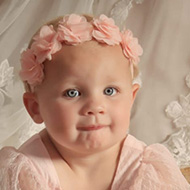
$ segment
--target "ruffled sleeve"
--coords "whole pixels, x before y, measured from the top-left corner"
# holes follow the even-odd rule
[[[51,189],[49,185],[47,183],[42,177],[33,164],[30,159],[29,159],[24,155],[18,152],[15,148],[9,147],[0,150],[0,189],[3,190],[34,190],[38,189],[39,190],[49,190]]]
[[[144,151],[140,167],[139,167],[137,176],[133,184],[130,188],[130,190],[150,190],[148,189],[155,190],[189,190],[190,188],[189,184],[187,182],[180,171],[174,159],[170,153],[163,145],[157,144],[152,144],[154,145],[147,146]]]

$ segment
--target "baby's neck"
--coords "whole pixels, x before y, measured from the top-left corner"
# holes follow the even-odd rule
[[[62,185],[65,189],[70,189],[65,187],[70,186],[65,184],[65,181],[73,184],[73,183],[77,184],[83,188],[81,189],[88,189],[90,186],[90,190],[94,185],[94,189],[110,189],[116,170],[120,152],[121,147],[121,143],[116,144],[110,148],[106,150],[92,154],[77,154],[60,147],[57,148],[56,144],[51,140],[46,132],[42,132],[41,135],[45,145],[47,147],[48,151],[56,169],[60,182],[64,181]]]

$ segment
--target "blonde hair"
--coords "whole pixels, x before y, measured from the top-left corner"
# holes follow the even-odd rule
[[[40,30],[43,25],[52,25],[55,31],[57,31],[58,26],[59,22],[63,19],[64,16],[60,16],[56,18],[47,22],[40,27],[32,37],[29,43],[28,48],[31,48],[32,43],[34,42],[33,37],[37,34],[38,34]],[[132,73],[133,79],[132,77],[133,81],[139,74],[139,69],[137,65],[133,64],[133,75]],[[22,82],[24,83],[24,87],[27,92],[31,92],[32,91],[31,87],[28,83],[27,81]],[[94,17],[90,15],[84,14],[81,15],[84,16],[86,18],[87,22],[91,22],[92,21]]]

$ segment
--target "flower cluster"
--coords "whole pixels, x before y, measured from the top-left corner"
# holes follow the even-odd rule
[[[131,31],[127,30],[120,32],[119,28],[115,24],[113,19],[108,17],[104,15],[100,15],[100,17],[89,22],[88,22],[84,16],[76,15],[77,14],[72,14],[64,17],[59,23],[56,32],[52,25],[44,25],[40,30],[37,35],[35,35],[33,39],[34,41],[30,47],[21,54],[21,67],[20,76],[23,81],[27,81],[28,85],[34,86],[41,83],[44,78],[44,74],[43,70],[44,68],[43,61],[52,59],[52,55],[59,51],[62,47],[62,44],[75,45],[94,39],[100,43],[104,43],[108,45],[121,45],[124,54],[129,60],[132,64],[137,64],[139,61],[139,56],[142,55],[143,50],[139,44],[137,38],[134,38]]]

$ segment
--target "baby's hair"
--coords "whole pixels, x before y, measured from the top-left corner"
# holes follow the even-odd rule
[[[35,40],[32,38],[38,34],[41,29],[42,26],[47,25],[49,26],[52,25],[54,30],[57,32],[57,29],[59,25],[59,23],[64,17],[65,16],[60,16],[56,18],[47,22],[40,27],[37,31],[32,37],[29,43],[28,48],[29,49],[30,49],[32,45]],[[132,78],[133,80],[137,77],[139,73],[139,69],[137,65],[138,64],[132,64],[132,69],[133,73],[132,74]],[[27,91],[25,92],[32,92],[32,90],[31,86],[27,81],[23,81],[25,90]],[[83,14],[80,16],[84,16],[86,18],[87,22],[90,22],[95,18],[91,15]]]

